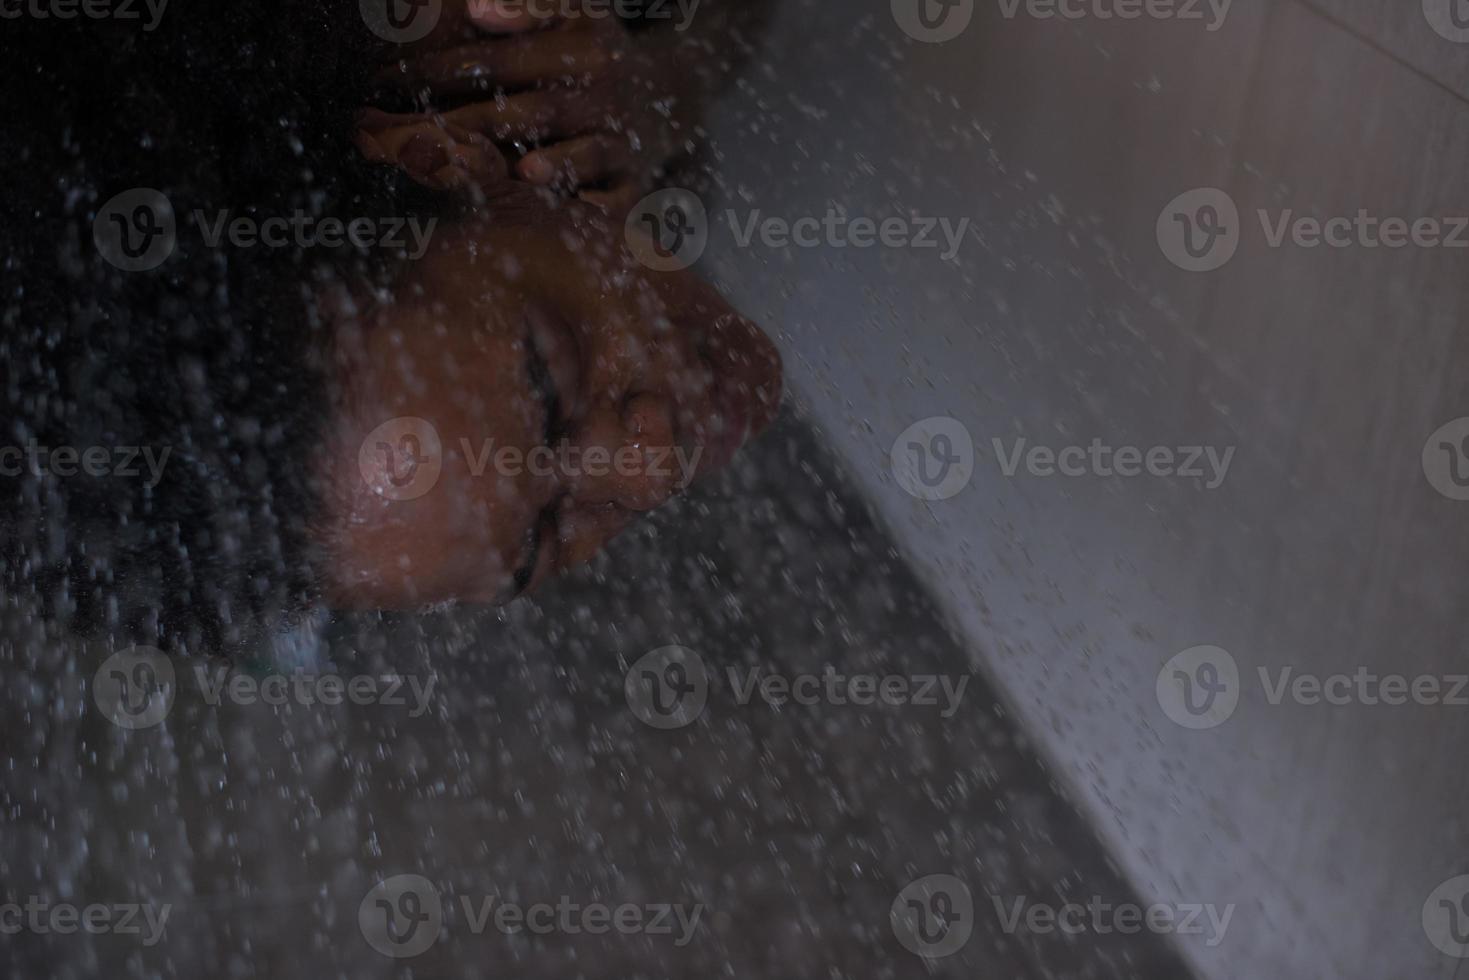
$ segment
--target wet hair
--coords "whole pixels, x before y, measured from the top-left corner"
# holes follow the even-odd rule
[[[0,196],[0,503],[0,588],[5,598],[68,628],[175,649],[218,652],[250,641],[310,601],[314,576],[304,542],[315,504],[309,462],[325,410],[320,362],[325,337],[308,301],[309,283],[353,263],[372,275],[372,257],[352,251],[209,244],[193,217],[291,215],[406,216],[427,205],[393,174],[360,162],[350,143],[351,123],[380,55],[353,2],[171,0],[152,31],[142,21],[20,18],[0,28],[4,190]],[[172,207],[178,232],[173,253],[151,271],[123,271],[100,252],[92,225],[108,200],[135,187],[159,191]],[[106,451],[105,473],[47,450]]]

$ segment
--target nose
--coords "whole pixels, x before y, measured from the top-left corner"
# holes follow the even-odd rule
[[[576,503],[586,505],[613,504],[633,511],[647,511],[658,507],[679,489],[682,482],[675,441],[671,404],[663,397],[650,394],[636,394],[619,403],[602,403],[586,414],[574,437],[580,464],[569,480],[569,494]]]

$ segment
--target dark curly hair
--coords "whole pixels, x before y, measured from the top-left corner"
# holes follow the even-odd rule
[[[115,472],[64,476],[27,464],[0,475],[0,586],[8,603],[23,603],[72,628],[183,651],[219,651],[248,641],[310,600],[312,558],[303,545],[315,505],[307,462],[324,412],[320,367],[324,332],[307,300],[311,282],[347,265],[375,275],[369,256],[350,250],[212,247],[187,221],[190,214],[352,216],[409,215],[427,204],[387,170],[362,163],[351,146],[351,123],[382,52],[352,2],[172,0],[152,31],[144,20],[19,18],[0,28],[0,90],[4,90],[4,190],[0,194],[0,378],[1,446],[104,447],[120,465],[129,449],[167,453],[159,483]],[[131,188],[152,188],[165,195],[179,219],[176,249],[153,271],[126,272],[109,263],[94,244],[93,223],[104,202]]]

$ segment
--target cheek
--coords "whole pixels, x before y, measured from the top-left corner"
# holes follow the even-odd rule
[[[464,472],[460,462],[448,457],[435,486],[418,499],[388,500],[361,484],[354,506],[324,544],[334,569],[330,600],[344,608],[412,609],[453,599],[486,603],[504,595],[520,556],[530,516],[520,494],[512,489],[503,499],[496,499],[503,492],[493,474],[477,476]],[[486,495],[487,486],[496,488],[495,494]]]
[[[519,366],[524,354],[511,342],[492,346],[463,343],[419,347],[406,354],[378,353],[354,379],[357,397],[347,400],[335,438],[327,451],[319,545],[330,575],[328,600],[342,608],[412,609],[453,599],[487,603],[503,598],[524,555],[527,533],[548,499],[548,491],[525,464],[527,451],[538,439],[544,420]]]
[[[455,599],[474,602],[489,602],[501,597],[511,587],[512,575],[522,556],[527,529],[535,516],[525,493],[488,471],[478,474],[455,472],[426,512],[409,517],[407,535],[401,542],[400,556],[406,556],[435,594],[432,601]]]

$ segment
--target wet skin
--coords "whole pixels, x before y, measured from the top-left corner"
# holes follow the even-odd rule
[[[446,2],[431,34],[416,43],[388,48],[379,81],[384,91],[411,98],[419,111],[391,116],[398,124],[425,120],[454,132],[465,153],[492,144],[509,158],[508,169],[519,180],[576,194],[610,212],[625,214],[649,188],[658,167],[689,147],[701,104],[714,84],[707,55],[670,30],[631,34],[617,17],[541,17],[497,11],[493,4]]]
[[[325,598],[339,608],[414,608],[451,599],[498,603],[537,586],[555,571],[586,561],[637,515],[658,506],[683,487],[682,459],[700,476],[726,464],[740,445],[771,422],[780,400],[780,359],[769,339],[691,272],[661,273],[642,267],[628,250],[621,227],[582,202],[554,202],[525,188],[452,223],[440,222],[422,259],[405,265],[389,302],[373,301],[347,286],[322,290],[318,302],[336,327],[330,386],[334,414],[319,468],[323,505],[314,545],[322,557]],[[415,433],[361,449],[384,423],[404,417],[426,421],[441,451]],[[536,466],[527,463],[536,446],[558,451]],[[394,491],[406,477],[420,477],[410,496]]]

